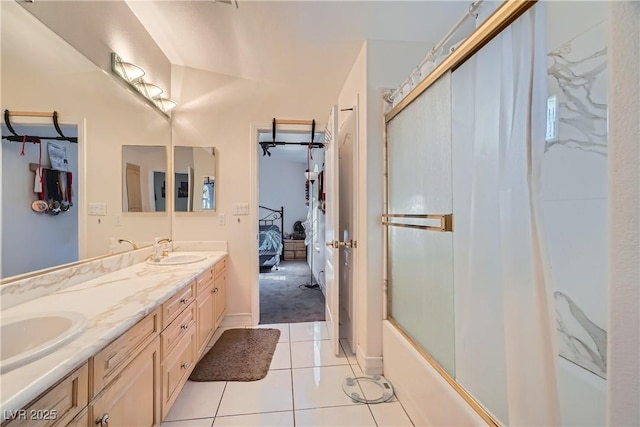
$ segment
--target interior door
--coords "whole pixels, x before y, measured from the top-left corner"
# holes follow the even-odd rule
[[[188,167],[188,206],[187,211],[192,212],[194,211],[193,207],[194,201],[194,199],[196,196],[194,185],[194,168],[192,167]],[[200,192],[200,189],[196,190]]]
[[[355,213],[356,189],[356,181],[357,171],[355,159],[355,153],[357,153],[357,123],[358,107],[357,102],[355,107],[340,112],[340,123],[338,136],[339,180],[339,235],[342,242],[355,242],[356,240],[354,233],[357,217]],[[355,290],[355,284],[354,275],[356,271],[355,264],[355,243],[351,245],[340,246],[339,306],[340,310],[340,340],[346,340],[352,352],[355,352]]]
[[[339,229],[339,181],[338,136],[338,106],[333,106],[325,132],[325,194],[326,211],[325,224],[325,240],[326,244],[325,263],[326,321],[334,353],[339,356],[340,345],[339,340],[340,336],[339,313],[339,281],[340,267],[339,250],[333,243],[340,240]]]
[[[128,212],[142,212],[141,182],[140,175],[140,166],[138,165],[127,163],[126,166],[126,186],[127,190]]]

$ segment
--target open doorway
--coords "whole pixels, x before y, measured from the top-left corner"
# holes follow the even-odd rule
[[[79,144],[67,141],[42,138],[39,143],[11,142],[4,138],[2,142],[2,222],[1,227],[2,247],[9,250],[2,250],[0,276],[4,278],[80,260],[79,196]],[[55,136],[59,134],[53,126],[48,124],[14,124],[13,129],[19,135]],[[78,138],[78,125],[61,125],[60,129],[66,137]],[[1,125],[2,135],[11,135],[5,123]]]
[[[322,148],[311,148],[293,143],[310,141],[311,132],[277,132],[276,141],[292,143],[264,149],[258,145],[258,238],[260,323],[264,324],[305,322],[325,320],[324,271],[324,225],[322,175],[324,153]],[[259,141],[273,141],[272,132],[258,133]],[[322,142],[323,135],[317,134],[314,142]],[[311,174],[307,180],[308,170]]]

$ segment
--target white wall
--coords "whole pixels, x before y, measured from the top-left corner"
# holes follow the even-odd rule
[[[74,1],[61,0],[53,2],[20,2],[21,6],[30,12],[83,55],[103,70],[111,72],[111,52],[117,52],[124,61],[133,63],[145,69],[145,79],[163,88],[164,96],[171,97],[170,88],[171,64],[167,58],[129,7],[125,1]]]
[[[629,1],[608,3],[610,60],[609,153],[609,209],[610,213],[609,246],[610,269],[609,276],[609,359],[607,425],[614,426],[640,425],[640,365],[638,358],[640,351],[640,150],[640,66],[640,30],[638,24],[640,17],[640,3]]]
[[[62,123],[75,123],[80,125],[80,162],[78,195],[85,203],[79,206],[80,236],[80,258],[109,253],[109,237],[123,237],[138,241],[151,241],[154,236],[170,234],[169,214],[165,213],[122,213],[121,145],[170,145],[170,122],[136,96],[126,91],[116,79],[103,71],[56,35],[15,2],[0,2],[2,10],[2,60],[1,85],[3,109],[29,111],[59,111]],[[107,215],[102,217],[86,217],[86,204],[92,202],[107,203]],[[117,216],[121,216],[121,226],[115,226]]]
[[[215,146],[217,157],[217,213],[213,215],[208,214],[172,215],[172,232],[174,240],[226,240],[231,254],[228,270],[228,306],[225,324],[257,324],[259,313],[255,311],[258,287],[257,224],[258,188],[258,148],[256,144],[257,130],[270,131],[272,118],[293,119],[317,119],[319,129],[329,113],[322,106],[334,103],[337,95],[327,82],[319,81],[315,87],[307,87],[302,90],[293,83],[283,85],[239,78],[175,65],[172,70],[172,94],[180,106],[172,118],[173,145],[190,145]],[[250,214],[246,216],[233,216],[232,207],[233,203],[250,203]],[[225,224],[221,226],[218,219],[220,214],[225,214]],[[309,132],[308,127],[296,130]],[[257,317],[251,319],[252,309]]]
[[[283,233],[288,234],[293,232],[293,224],[297,221],[305,221],[307,214],[307,207],[305,203],[305,180],[304,173],[306,169],[306,164],[286,160],[264,157],[260,153],[259,162],[259,205],[278,210],[284,206],[284,226]],[[261,218],[267,215],[270,211],[260,210],[258,213]]]
[[[71,262],[78,260],[78,206],[82,201],[76,199],[73,206],[67,211],[54,216],[34,212],[31,208],[31,203],[39,198],[33,191],[36,174],[29,169],[29,163],[38,163],[40,148],[37,144],[26,143],[24,157],[20,156],[22,144],[2,140],[2,248],[1,277],[7,277]],[[55,142],[66,147],[68,170],[77,180],[78,174],[78,145],[67,142]],[[14,126],[16,133],[43,136],[57,136],[54,126]],[[49,141],[42,140],[42,165],[49,166],[47,146]],[[67,136],[77,136],[77,128],[73,126],[63,126],[62,131]],[[74,194],[78,194],[77,182],[73,181]],[[8,131],[3,124],[2,135],[8,135]]]
[[[340,93],[339,100],[339,108],[352,108],[359,98],[358,125],[358,133],[359,141],[357,157],[358,178],[357,186],[358,198],[356,202],[358,214],[358,224],[354,235],[359,244],[354,253],[358,258],[356,263],[358,280],[357,313],[358,328],[356,342],[358,360],[363,368],[372,371],[382,371],[383,268],[383,229],[381,225],[381,216],[383,212],[383,195],[384,105],[382,94],[384,90],[399,85],[406,76],[422,59],[430,47],[431,43],[414,43],[370,40],[364,44]],[[342,122],[346,117],[343,112],[338,118]]]

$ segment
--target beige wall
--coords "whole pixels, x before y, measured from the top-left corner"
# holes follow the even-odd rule
[[[638,358],[640,351],[640,166],[640,78],[639,72],[640,56],[640,32],[638,26],[640,18],[640,2],[621,1],[609,3],[610,88],[609,127],[610,133],[609,150],[609,208],[610,216],[609,257],[610,261],[609,288],[609,340],[608,353],[609,365],[607,391],[607,425],[615,426],[640,425],[640,365]]]
[[[2,10],[2,62],[1,77],[2,109],[29,111],[58,111],[62,122],[79,124],[80,155],[79,192],[76,196],[80,217],[80,258],[109,253],[109,237],[123,237],[138,241],[150,241],[156,235],[170,235],[169,215],[156,213],[122,213],[122,193],[120,159],[122,145],[170,145],[170,122],[142,100],[128,92],[113,76],[103,71],[60,38],[15,2],[0,2]],[[86,203],[98,202],[107,204],[107,215],[102,217],[86,216]],[[121,226],[116,226],[116,217],[121,215]]]
[[[326,82],[319,81],[316,86],[302,89],[293,85],[277,85],[265,82],[243,79],[175,65],[172,70],[172,92],[180,106],[173,118],[173,145],[215,146],[217,155],[216,188],[217,214],[197,213],[186,215],[172,214],[172,232],[174,240],[226,240],[231,254],[228,270],[228,314],[225,322],[229,324],[257,323],[258,319],[251,319],[252,305],[255,304],[258,279],[257,234],[257,152],[256,135],[252,135],[252,125],[270,129],[272,118],[291,119],[315,119],[319,124],[316,129],[324,129],[323,123],[330,113],[321,106],[333,103],[338,95]],[[232,216],[233,203],[250,203],[250,216]],[[221,213],[226,216],[226,225],[220,225],[218,220]]]
[[[358,218],[356,238],[358,242],[356,267],[358,287],[357,294],[357,356],[362,367],[372,372],[382,372],[382,325],[384,300],[383,249],[383,229],[381,225],[381,217],[384,208],[383,201],[384,103],[382,96],[384,90],[399,85],[406,76],[425,56],[432,44],[385,41],[367,41],[363,46],[339,95],[339,108],[351,108],[359,101],[358,121],[357,184],[358,198],[356,207]],[[340,121],[344,120],[345,115],[340,115]]]

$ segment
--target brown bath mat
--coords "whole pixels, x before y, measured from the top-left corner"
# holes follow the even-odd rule
[[[258,329],[231,329],[224,332],[210,350],[198,363],[191,374],[189,380],[202,382],[209,381],[255,381],[263,378],[267,375],[280,335],[280,330],[274,329],[262,328]]]

